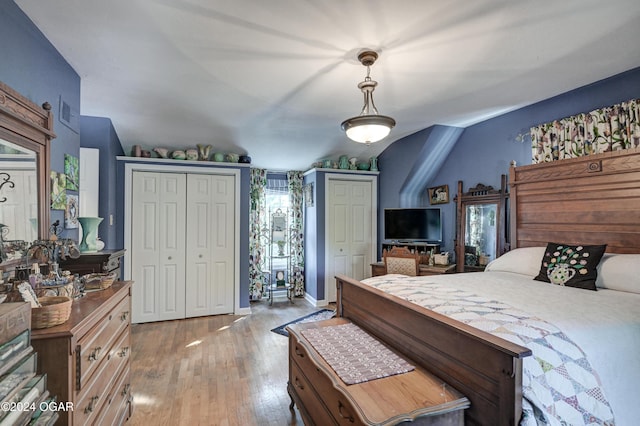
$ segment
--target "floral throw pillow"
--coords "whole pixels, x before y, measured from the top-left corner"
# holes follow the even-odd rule
[[[586,289],[592,290],[596,290],[597,267],[606,249],[606,245],[595,245],[591,246],[575,245],[556,243],[548,243],[543,257],[539,274],[534,279],[540,281],[549,282],[554,284]]]

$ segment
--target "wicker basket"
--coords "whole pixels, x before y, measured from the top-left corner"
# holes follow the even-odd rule
[[[46,286],[36,287],[35,291],[38,297],[66,296],[72,298],[77,297],[79,292],[75,283],[71,282],[63,285],[50,286]]]
[[[433,255],[434,259],[434,264],[437,265],[448,265],[449,263],[449,257],[448,253],[444,253],[440,254],[435,254]]]
[[[83,275],[82,279],[84,282],[84,288],[87,290],[105,289],[110,287],[113,283],[115,281],[116,275],[115,273],[95,273],[91,274]]]
[[[69,297],[63,296],[52,296],[50,297],[42,297],[37,299],[43,307],[31,309],[31,315],[32,329],[40,329],[47,328],[62,324],[66,322],[69,319],[73,300]]]

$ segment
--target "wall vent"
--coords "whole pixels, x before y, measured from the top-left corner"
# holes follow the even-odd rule
[[[70,104],[65,101],[61,95],[60,97],[59,108],[59,112],[58,116],[61,123],[68,127],[76,133],[79,133],[78,124],[78,119],[79,115],[77,111],[72,108]]]

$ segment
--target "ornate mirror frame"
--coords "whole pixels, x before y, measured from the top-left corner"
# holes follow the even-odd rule
[[[0,81],[0,138],[36,153],[38,208],[38,238],[47,238],[49,234],[49,205],[50,181],[49,177],[50,161],[50,141],[57,136],[53,133],[53,117],[50,104],[45,102],[41,107],[34,103]]]
[[[496,258],[508,250],[508,239],[506,233],[507,227],[505,221],[507,216],[506,211],[506,206],[509,195],[507,191],[506,176],[504,173],[501,177],[501,190],[496,190],[490,186],[486,186],[480,183],[466,192],[463,192],[463,186],[462,181],[458,181],[458,193],[456,197],[457,208],[456,215],[457,219],[455,249],[456,253],[456,272],[463,272],[482,271],[486,265],[478,266],[473,266],[465,265],[465,242],[467,231],[467,206],[488,206],[492,205],[496,206],[495,228],[496,232],[495,239],[496,243],[495,252]]]

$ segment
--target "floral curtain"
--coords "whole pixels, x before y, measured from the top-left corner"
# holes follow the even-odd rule
[[[539,163],[611,151],[621,150],[640,146],[640,99],[634,99],[623,103],[536,126],[531,128],[532,152],[532,163]]]
[[[267,215],[265,211],[266,202],[265,191],[267,180],[267,173],[265,169],[252,168],[250,172],[250,215],[249,224],[250,228],[249,239],[249,294],[250,300],[260,300],[265,294],[265,277],[262,271],[266,270],[266,257],[265,253],[266,249],[264,238],[267,233],[263,231],[267,228]]]
[[[289,273],[290,281],[294,286],[294,296],[304,296],[305,291],[304,286],[304,240],[303,236],[304,232],[303,223],[303,173],[299,171],[287,171],[289,198],[289,243],[291,260]]]

